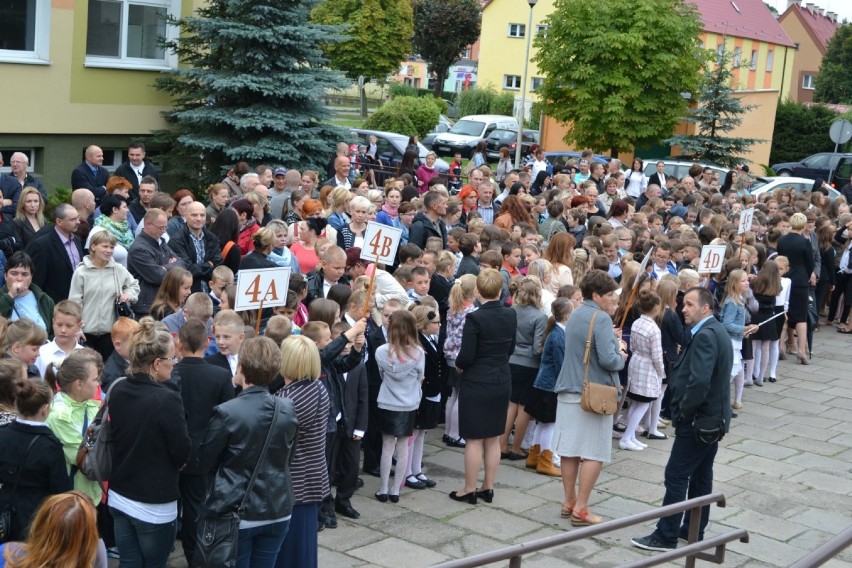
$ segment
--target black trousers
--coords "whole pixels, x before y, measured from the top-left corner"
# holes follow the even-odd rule
[[[113,353],[114,349],[111,334],[107,333],[108,334],[85,334],[86,338],[86,345],[99,353],[102,357],[104,361]]]
[[[337,448],[337,457],[335,470],[337,491],[335,500],[336,504],[351,505],[350,500],[356,489],[360,456],[361,441],[348,436],[344,427],[340,424],[335,441]]]
[[[198,475],[181,474],[179,480],[179,488],[181,496],[182,513],[181,518],[181,540],[185,557],[188,565],[192,566],[193,556],[197,542],[196,527],[201,505],[203,501],[205,491],[204,476]]]
[[[368,388],[369,396],[368,419],[368,425],[362,445],[364,452],[363,470],[367,471],[378,470],[380,462],[382,450],[382,437],[379,427],[379,409],[377,404],[377,400],[381,384],[374,384],[370,383]]]

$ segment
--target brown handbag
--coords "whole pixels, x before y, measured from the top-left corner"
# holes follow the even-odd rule
[[[580,400],[580,406],[584,411],[602,415],[612,415],[618,410],[618,390],[616,386],[604,385],[596,383],[590,383],[588,379],[592,338],[594,322],[597,315],[597,310],[593,315],[590,322],[585,346],[584,357],[584,377],[583,388]]]

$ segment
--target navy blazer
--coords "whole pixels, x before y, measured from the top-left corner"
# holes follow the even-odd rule
[[[35,268],[32,281],[57,303],[68,298],[71,279],[76,266],[72,266],[67,251],[56,230],[52,227],[46,227],[43,234],[36,236],[29,244],[26,249],[27,254],[32,258]],[[79,258],[81,262],[84,255],[82,242],[73,234],[72,239],[76,247]]]
[[[71,176],[71,189],[87,188],[93,192],[97,205],[100,205],[100,201],[106,194],[105,186],[110,175],[107,169],[100,165],[94,173],[86,161],[84,161],[74,169]]]
[[[708,416],[724,418],[725,423],[725,432],[729,429],[731,417],[730,390],[730,376],[733,364],[733,349],[729,335],[721,323],[711,316],[683,347],[678,361],[674,364],[668,387],[671,391],[671,410],[677,426],[688,426],[696,416]]]

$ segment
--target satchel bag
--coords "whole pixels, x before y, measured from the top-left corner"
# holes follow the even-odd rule
[[[0,543],[5,543],[10,540],[12,531],[12,520],[16,512],[17,495],[18,497],[17,489],[23,467],[27,462],[28,455],[38,437],[34,435],[25,452],[24,457],[18,469],[11,491],[11,501],[5,505],[0,510]]]
[[[103,486],[108,481],[111,474],[112,460],[112,438],[109,426],[109,400],[113,387],[127,377],[120,377],[109,386],[101,407],[84,433],[83,438],[77,452],[76,460],[77,468],[88,480],[97,481]]]
[[[598,315],[596,311],[592,317],[589,326],[584,354],[584,377],[583,388],[580,400],[580,406],[584,411],[602,415],[613,415],[618,409],[618,390],[616,386],[604,385],[596,383],[590,383],[588,379],[591,351],[591,344],[593,335],[595,318]]]
[[[695,442],[701,445],[710,445],[718,442],[722,440],[725,434],[725,423],[723,418],[711,416],[696,416],[693,420],[692,426],[693,428],[693,434]]]
[[[267,453],[279,412],[278,398],[275,396],[273,417],[263,446],[257,462],[247,486],[243,500],[237,509],[221,513],[206,514],[200,518],[197,527],[197,544],[193,559],[193,567],[198,568],[235,568],[238,551],[239,526],[248,499],[256,480],[259,469]]]
[[[115,269],[114,270],[114,274],[116,282],[117,294],[114,304],[114,310],[115,318],[126,317],[135,320],[136,316],[132,310],[129,302],[122,302],[118,299],[121,294],[121,287]]]

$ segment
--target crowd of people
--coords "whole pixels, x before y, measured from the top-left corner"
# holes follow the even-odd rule
[[[697,164],[683,180],[666,175],[663,163],[649,179],[638,157],[625,172],[616,158],[606,168],[585,151],[575,165],[551,166],[536,146],[519,169],[456,162],[448,175],[433,175],[434,156],[379,177],[343,143],[322,172],[237,163],[201,196],[188,189],[164,193],[141,144],[132,145],[128,162],[110,176],[95,145],[74,172],[71,202],[57,205],[47,220],[45,188],[12,156],[13,174],[0,178],[4,206],[0,232],[2,350],[0,377],[0,509],[11,511],[0,566],[33,565],[34,557],[81,566],[105,566],[107,556],[119,557],[122,566],[165,566],[178,534],[190,566],[207,554],[198,536],[217,515],[240,512],[237,566],[316,566],[318,531],[337,528],[337,516],[360,518],[351,498],[363,484],[362,474],[379,477],[378,502],[397,504],[407,490],[437,487],[422,456],[427,433],[442,427],[442,444],[464,450],[464,481],[448,497],[472,505],[493,502],[501,461],[521,461],[538,475],[561,477],[566,491],[560,514],[575,527],[603,522],[589,507],[594,486],[613,449],[635,453],[677,432],[666,477],[666,504],[711,491],[714,453],[733,416],[748,403],[746,388],[779,381],[778,360],[789,356],[808,366],[817,330],[850,333],[852,217],[846,195],[831,201],[818,183],[810,194],[785,189],[753,199],[747,167],[733,169],[723,178]],[[240,269],[287,268],[291,271],[285,306],[234,312]],[[78,469],[77,449],[107,395],[113,466],[107,486]],[[395,263],[384,266],[360,259],[369,222],[397,227],[403,233]],[[613,415],[590,412],[580,404],[586,382],[617,387],[621,401]],[[668,551],[687,528],[679,517],[663,519],[654,534],[632,541],[641,548]],[[719,272],[708,274],[699,264],[704,245],[722,245],[726,250]],[[754,207],[753,225],[739,233],[740,214]]]

